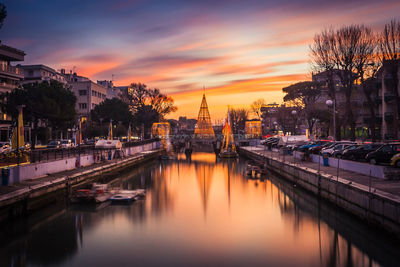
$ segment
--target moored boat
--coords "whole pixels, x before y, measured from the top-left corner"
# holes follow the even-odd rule
[[[220,157],[223,158],[234,158],[238,157],[238,155],[235,151],[231,150],[227,149],[229,150],[222,150],[219,154]]]
[[[139,189],[135,190],[121,190],[119,191],[111,197],[110,196],[110,200],[114,203],[118,203],[116,202],[123,203],[129,203],[139,199],[141,199],[145,197],[145,190],[143,189]]]
[[[91,189],[79,189],[74,192],[71,199],[72,202],[86,202],[101,203],[107,201],[111,196],[112,195],[108,188],[107,184],[103,184],[93,183],[93,184]]]

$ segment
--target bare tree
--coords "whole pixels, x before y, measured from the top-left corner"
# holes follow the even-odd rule
[[[294,106],[298,107],[302,112],[307,122],[309,133],[313,135],[313,128],[315,123],[319,116],[318,115],[322,110],[318,109],[315,102],[318,100],[321,94],[320,84],[315,82],[310,81],[300,82],[289,86],[282,89],[285,94],[284,101],[290,103]],[[302,114],[298,114],[299,116]]]
[[[326,70],[331,75],[327,75],[327,81],[330,94],[334,101],[336,100],[335,89],[333,82],[333,75],[337,75],[340,81],[343,92],[345,96],[345,117],[344,125],[350,127],[350,138],[355,140],[356,119],[354,114],[352,102],[352,94],[355,87],[356,80],[361,79],[361,74],[365,79],[366,69],[371,62],[370,56],[375,48],[374,47],[371,30],[363,25],[352,25],[342,27],[335,31],[331,29],[316,35],[314,39],[314,43],[311,47],[311,55],[315,66],[320,69]],[[339,133],[337,130],[337,137]]]
[[[365,29],[365,27],[361,25],[352,25],[350,26],[345,26],[337,30],[331,40],[332,44],[336,68],[340,70],[336,73],[341,81],[344,91],[346,104],[345,109],[346,125],[350,126],[351,134],[350,139],[355,140],[355,118],[352,107],[351,99],[352,93],[357,77],[355,73],[356,69],[356,65],[357,51],[362,33]]]
[[[333,48],[333,41],[335,33],[334,33],[333,29],[329,29],[315,35],[313,43],[310,47],[310,56],[312,60],[312,67],[313,71],[320,72],[324,72],[326,78],[325,82],[328,90],[328,94],[332,100],[336,102],[336,94],[334,78],[335,73],[335,69],[336,63]],[[340,127],[336,127],[335,137],[339,140],[341,139],[340,134]],[[336,116],[335,112],[333,116]]]
[[[257,116],[257,118],[261,120],[262,113],[261,111],[261,107],[265,105],[265,100],[260,98],[260,99],[257,100],[252,103],[250,107],[252,112]]]
[[[4,21],[7,16],[7,12],[6,7],[3,3],[0,3],[0,29],[2,28]]]
[[[386,24],[383,31],[380,35],[379,41],[379,45],[382,63],[385,71],[391,75],[393,82],[391,83],[385,84],[393,93],[395,97],[395,103],[393,112],[394,114],[394,119],[395,123],[392,125],[394,126],[395,138],[398,138],[398,131],[399,107],[400,103],[399,94],[399,90],[398,86],[399,80],[398,73],[399,69],[400,49],[400,22],[393,19],[390,23]]]
[[[375,108],[378,106],[374,100],[378,95],[377,88],[374,83],[374,79],[377,71],[380,65],[378,60],[377,53],[377,40],[376,36],[369,27],[361,27],[361,33],[356,48],[355,67],[358,79],[360,83],[365,97],[367,101],[368,107],[369,112],[371,117],[368,123],[370,129],[372,141],[376,141],[376,115]]]
[[[159,89],[155,88],[157,89],[150,89],[148,90],[149,100],[149,104],[160,114],[161,118],[165,118],[163,117],[168,114],[177,110],[177,108],[174,104],[174,100],[170,97],[166,95],[161,93]]]
[[[233,132],[233,133],[237,134],[239,131],[240,130],[244,130],[245,126],[245,122],[248,120],[249,110],[244,108],[238,108],[234,109],[231,109],[230,112],[230,119],[232,124]]]

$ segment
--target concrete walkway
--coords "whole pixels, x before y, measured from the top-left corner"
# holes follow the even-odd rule
[[[249,151],[253,151],[265,156],[269,158],[273,158],[290,163],[318,171],[319,169],[321,173],[330,175],[334,178],[339,177],[355,183],[361,184],[368,187],[371,187],[371,193],[376,189],[396,195],[400,197],[400,180],[394,180],[382,179],[376,178],[353,172],[340,169],[339,170],[335,167],[323,166],[323,162],[318,163],[302,161],[299,159],[297,159],[290,155],[283,155],[276,151],[270,151],[266,150],[264,146],[259,146],[255,147],[244,147]]]
[[[84,167],[80,167],[75,169],[47,175],[47,176],[39,178],[25,180],[22,182],[6,186],[0,186],[0,207],[2,206],[3,202],[7,202],[8,199],[14,198],[20,195],[24,195],[32,191],[37,190],[41,188],[46,187],[60,183],[65,182],[68,178],[72,179],[78,177],[92,174],[101,171],[106,171],[111,170],[117,167],[121,167],[125,165],[139,161],[152,154],[158,153],[159,149],[155,150],[137,153],[131,156],[120,159],[116,159],[101,163],[97,163]]]

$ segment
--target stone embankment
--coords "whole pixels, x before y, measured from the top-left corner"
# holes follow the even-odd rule
[[[115,159],[103,162],[93,164],[46,175],[38,178],[24,179],[23,181],[7,186],[0,186],[0,221],[15,217],[21,216],[58,200],[65,200],[73,187],[93,182],[103,174],[116,172],[125,168],[128,168],[158,157],[161,151],[157,146],[151,147],[147,151],[139,152],[121,159]]]
[[[291,156],[284,157],[261,148],[247,147],[242,147],[239,154],[264,162],[269,170],[293,183],[320,197],[357,216],[370,223],[378,225],[400,237],[400,180],[377,179],[373,177],[339,169],[332,167],[322,167],[315,163],[304,163],[297,159]]]

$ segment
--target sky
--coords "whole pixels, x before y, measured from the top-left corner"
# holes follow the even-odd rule
[[[400,0],[338,0],[334,1],[318,0],[297,1],[293,0],[204,0],[200,1],[180,0],[171,1],[119,0],[0,0],[8,8],[8,15],[0,32],[1,43],[21,49],[27,54],[22,64],[43,64],[58,70],[62,68],[74,71],[93,80],[113,80],[115,85],[128,85],[133,82],[145,83],[152,88],[157,88],[174,98],[178,111],[170,115],[172,119],[180,116],[197,117],[204,90],[213,122],[223,118],[228,106],[237,107],[248,107],[254,101],[262,97],[267,103],[282,102],[282,87],[311,78],[309,47],[315,34],[327,28],[353,24],[366,24],[379,32],[390,19],[400,19]]]

